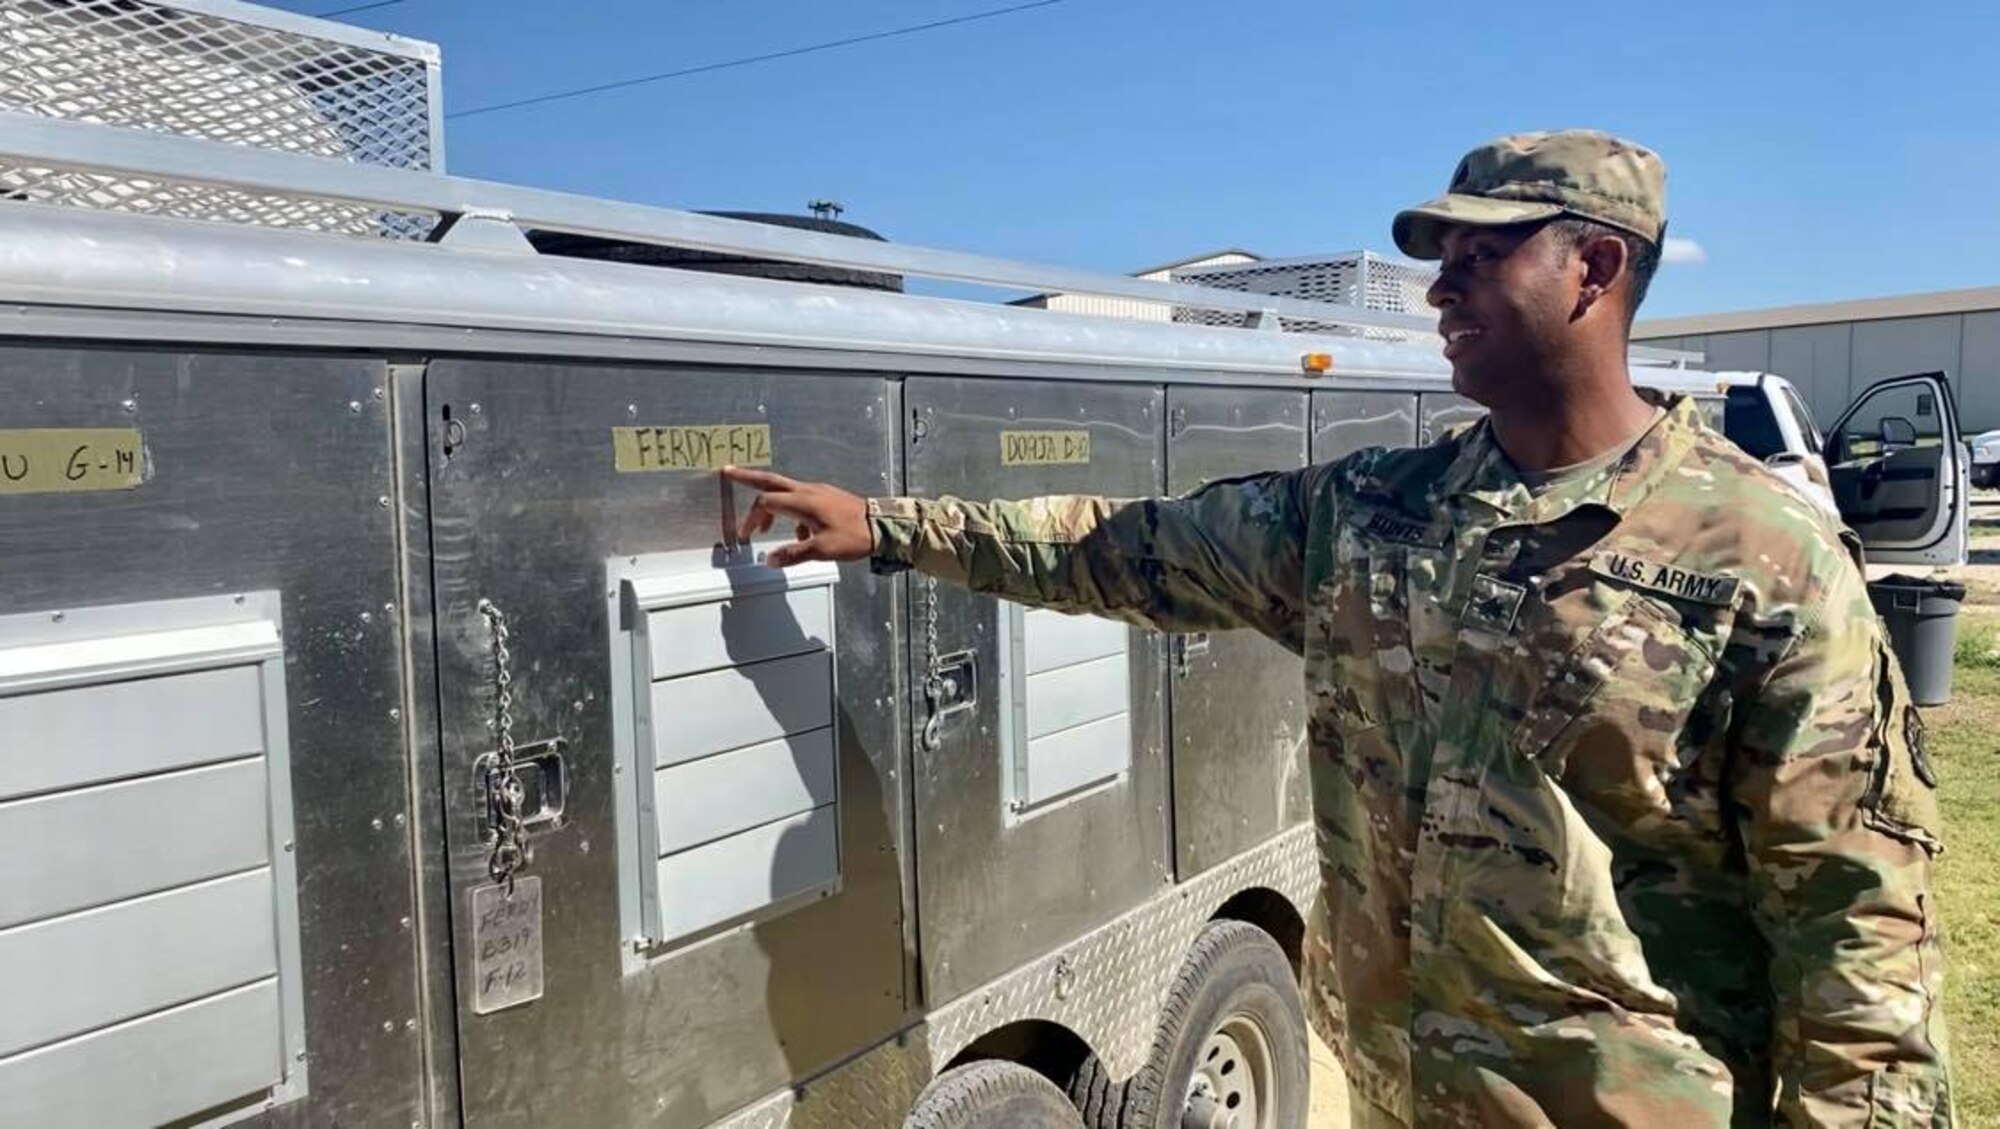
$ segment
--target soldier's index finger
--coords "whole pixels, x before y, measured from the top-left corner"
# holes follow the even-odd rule
[[[772,472],[726,465],[720,472],[721,476],[731,482],[747,486],[762,492],[782,491],[794,489],[797,485],[793,480]]]

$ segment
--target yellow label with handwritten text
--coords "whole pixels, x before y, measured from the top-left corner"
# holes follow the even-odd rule
[[[1088,464],[1091,460],[1091,433],[1086,430],[1060,430],[1056,431],[1001,431],[1000,436],[1002,466],[1010,466]]]
[[[0,495],[128,490],[142,485],[145,465],[141,431],[134,429],[0,429]]]
[[[761,424],[653,427],[621,427],[613,429],[614,467],[620,473],[667,471],[714,471],[725,466],[764,467],[772,464],[772,444],[770,426]]]

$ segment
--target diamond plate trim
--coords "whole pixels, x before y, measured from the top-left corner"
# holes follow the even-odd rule
[[[716,1125],[730,1129],[853,1129],[860,1126],[899,1126],[934,1073],[917,1028],[897,1041],[882,1045],[802,1088],[781,1092]]]
[[[1196,934],[1230,898],[1246,889],[1268,887],[1290,899],[1304,917],[1317,879],[1311,828],[1301,827],[1169,891],[1079,941],[1028,964],[979,991],[941,1008],[929,1019],[934,1062],[940,1066],[991,1029],[1024,1019],[1044,1019],[1064,1025],[1085,1039],[1116,1077],[1129,1076],[1142,1065],[1168,988]]]
[[[0,109],[403,168],[432,168],[431,71],[423,60],[361,48],[142,0],[0,0]],[[421,238],[438,217],[324,200],[262,195],[201,185],[97,174],[82,170],[0,165],[0,198],[394,238]]]
[[[1128,1077],[1140,1068],[1149,1049],[1163,1001],[1196,934],[1230,898],[1248,889],[1268,888],[1287,898],[1304,919],[1316,894],[1317,865],[1311,826],[1300,826],[1184,884],[1173,887],[1106,926],[934,1011],[926,1021],[805,1085],[775,1094],[716,1124],[721,1129],[825,1129],[899,1124],[924,1086],[967,1047],[992,1030],[1023,1020],[1045,1020],[1063,1025],[1083,1037],[1116,1077]]]

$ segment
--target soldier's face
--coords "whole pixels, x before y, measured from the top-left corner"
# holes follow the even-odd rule
[[[1429,290],[1428,301],[1441,312],[1439,329],[1445,340],[1445,353],[1452,366],[1455,390],[1492,409],[1537,400],[1569,339],[1570,314],[1575,308],[1575,285],[1566,268],[1570,256],[1566,247],[1540,224],[1500,228],[1461,226],[1448,229],[1441,239],[1443,253],[1439,276]]]

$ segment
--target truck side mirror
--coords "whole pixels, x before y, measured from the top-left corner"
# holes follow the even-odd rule
[[[1912,422],[1901,417],[1884,417],[1879,423],[1879,437],[1884,450],[1914,447],[1917,441],[1917,429]]]

